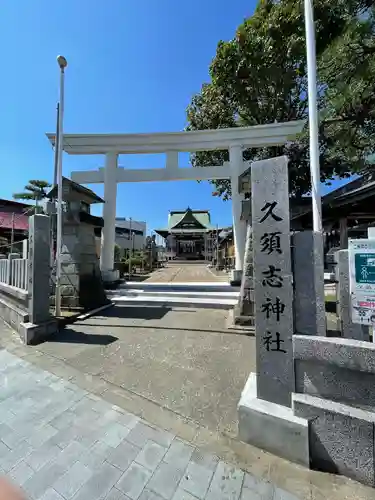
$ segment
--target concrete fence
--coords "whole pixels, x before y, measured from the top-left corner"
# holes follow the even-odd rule
[[[22,341],[27,344],[33,343],[42,339],[57,330],[57,323],[55,318],[51,316],[49,306],[50,284],[50,224],[49,217],[44,215],[35,215],[29,218],[29,229],[28,252],[23,251],[24,259],[18,254],[11,253],[7,258],[0,258],[0,318],[11,326],[20,336]]]

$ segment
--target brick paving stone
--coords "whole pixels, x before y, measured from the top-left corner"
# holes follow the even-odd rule
[[[13,479],[15,483],[21,486],[34,474],[34,470],[25,462],[21,461],[9,472],[9,476]]]
[[[172,443],[163,459],[164,462],[173,464],[177,467],[182,468],[186,467],[194,451],[194,447],[183,441],[177,438],[175,438]]]
[[[105,462],[77,493],[73,498],[75,500],[96,500],[104,498],[108,494],[118,481],[122,473],[121,471],[109,463]]]
[[[145,488],[142,493],[138,500],[164,500],[164,499],[155,493]]]
[[[17,447],[12,450],[10,450],[6,453],[0,457],[0,467],[4,472],[8,472],[20,462],[20,461],[25,459],[34,449],[26,441],[22,441]]]
[[[183,489],[196,497],[202,500],[204,500],[214,473],[212,469],[199,465],[194,462],[190,462],[187,467],[185,471],[182,479],[180,483],[179,488]]]
[[[170,433],[166,431],[152,427],[148,425],[144,422],[140,421],[136,425],[131,431],[126,438],[126,440],[137,446],[141,448],[145,445],[148,440],[151,440],[165,447],[169,447],[175,437]]]
[[[40,499],[41,500],[64,500],[64,498],[57,492],[51,488],[52,489],[47,490]]]
[[[58,446],[47,441],[40,447],[36,449],[28,455],[26,456],[25,460],[28,464],[32,468],[36,471],[40,469],[46,464],[55,458],[62,450]]]
[[[144,467],[134,462],[130,466],[122,476],[116,485],[116,488],[120,490],[132,500],[138,500],[139,497],[150,478],[152,473]]]
[[[105,443],[113,447],[117,447],[130,432],[130,429],[124,426],[117,422],[113,422],[107,431],[101,439]]]
[[[137,463],[143,466],[152,472],[156,469],[166,453],[167,449],[156,443],[152,441],[148,441],[137,456],[135,460]]]
[[[88,467],[93,470],[101,466],[107,459],[114,450],[112,447],[101,441],[97,441],[88,449],[85,452],[80,458],[79,461]]]
[[[73,441],[53,460],[47,463],[24,483],[23,486],[29,497],[36,500],[62,476],[66,473],[69,468],[81,457],[85,450],[79,443]]]
[[[196,500],[196,497],[195,497],[189,493],[179,488],[175,493],[172,500]]]
[[[52,437],[57,434],[58,430],[49,424],[47,424],[42,427],[36,430],[31,436],[27,437],[26,438],[27,442],[33,447],[36,448],[41,446]]]
[[[54,489],[63,496],[66,500],[70,500],[77,492],[89,479],[93,473],[90,469],[78,461],[62,476],[53,484],[53,489]]]
[[[175,492],[184,473],[184,469],[179,469],[173,464],[169,464],[162,462],[158,467],[155,472],[153,476],[147,486],[147,490],[148,489],[156,493],[166,500],[170,500]]]
[[[273,500],[273,497],[266,497],[260,493],[250,489],[243,487],[240,498],[240,500]]]
[[[107,461],[117,467],[123,471],[127,469],[134,460],[139,453],[141,449],[133,444],[128,442],[125,439],[119,446],[111,451],[107,459]]]
[[[105,500],[130,500],[129,497],[128,497],[121,492],[121,491],[114,487],[111,490],[105,498]]]
[[[219,462],[219,458],[216,456],[208,453],[204,451],[197,448],[193,451],[191,458],[191,461],[195,462],[197,464],[215,471],[216,468]]]
[[[239,498],[242,487],[244,472],[232,466],[220,461],[218,465],[210,486],[206,499],[209,500],[236,500]]]

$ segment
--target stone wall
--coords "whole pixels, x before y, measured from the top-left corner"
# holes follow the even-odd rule
[[[108,302],[104,289],[98,260],[94,227],[91,225],[80,222],[74,218],[67,216],[64,222],[62,242],[61,287],[61,306],[67,308],[74,308],[93,309],[102,305]],[[55,300],[52,295],[51,301]]]

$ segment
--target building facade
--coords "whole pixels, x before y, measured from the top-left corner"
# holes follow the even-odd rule
[[[168,227],[164,229],[157,229],[154,231],[164,239],[166,248],[165,256],[167,260],[179,259],[184,260],[212,260],[215,248],[216,236],[218,229],[211,225],[210,214],[208,210],[193,210],[189,207],[185,210],[178,210],[170,211],[168,219]]]
[[[132,219],[128,218],[116,218],[115,243],[120,247],[122,251],[131,249],[136,250],[143,250],[145,246],[146,240],[146,222],[140,221],[136,221]]]

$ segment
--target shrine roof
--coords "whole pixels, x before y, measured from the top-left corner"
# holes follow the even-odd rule
[[[189,222],[193,225],[195,223],[197,228],[204,229],[212,229],[210,218],[210,214],[208,210],[193,210],[188,207],[186,210],[178,211],[171,211],[169,215],[168,222],[168,229],[178,229],[177,225],[178,226]]]

